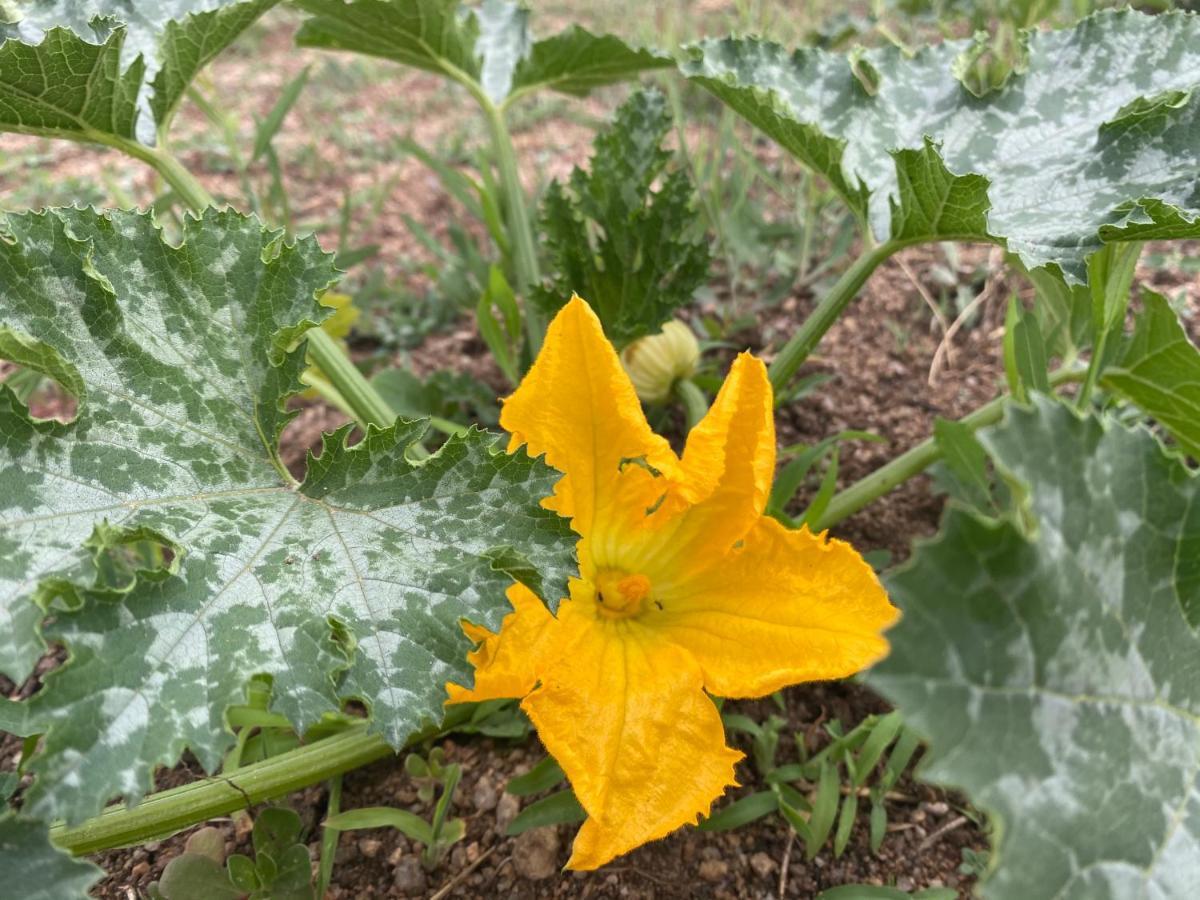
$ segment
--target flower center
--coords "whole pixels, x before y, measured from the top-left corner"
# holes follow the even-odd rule
[[[599,571],[595,584],[595,592],[597,608],[600,614],[608,618],[620,619],[639,615],[650,596],[651,582],[644,574],[632,574],[619,570],[608,569]]]

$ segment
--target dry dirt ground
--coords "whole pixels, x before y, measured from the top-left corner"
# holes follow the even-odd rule
[[[503,785],[544,756],[535,738],[516,743],[458,736],[441,742],[449,758],[465,768],[452,811],[467,821],[467,835],[438,870],[426,873],[416,863],[416,849],[395,831],[345,832],[340,840],[329,898],[413,897],[812,898],[823,888],[848,883],[892,884],[906,890],[944,884],[968,897],[974,876],[960,871],[966,849],[983,850],[988,839],[977,815],[961,799],[905,778],[889,801],[889,830],[880,854],[869,852],[864,816],[840,860],[827,847],[811,863],[778,816],[721,835],[686,830],[632,853],[595,873],[563,873],[573,828],[538,829],[513,840],[502,835],[505,824],[529,801],[504,794]],[[206,90],[229,100],[243,137],[252,133],[252,115],[264,116],[282,86],[308,64],[324,89],[305,93],[276,144],[292,189],[296,218],[327,242],[335,240],[339,205],[347,192],[361,200],[352,217],[354,242],[381,245],[374,265],[423,288],[408,262],[429,258],[404,225],[409,215],[438,235],[461,212],[426,168],[394,152],[395,140],[408,135],[438,152],[479,143],[479,131],[458,97],[433,76],[295,49],[290,43],[294,20],[284,13],[268,21],[213,67]],[[832,373],[835,378],[779,412],[779,443],[813,442],[845,428],[870,429],[885,442],[848,444],[843,449],[839,479],[843,487],[928,436],[935,416],[958,417],[995,395],[1003,379],[998,342],[1007,297],[1024,285],[1006,276],[998,253],[987,248],[964,248],[952,264],[939,247],[909,249],[883,266],[802,371]],[[158,189],[147,172],[118,156],[89,148],[0,135],[0,198],[6,208],[73,202],[83,196],[99,204],[147,203]],[[606,116],[620,92],[606,91],[583,102],[549,100],[513,131],[530,189],[587,158],[593,122]],[[907,557],[912,540],[935,533],[942,502],[922,476],[838,526],[834,532],[865,551],[887,549],[895,562]],[[779,754],[787,762],[797,732],[819,747],[822,723],[838,718],[847,728],[887,706],[864,686],[841,683],[800,686],[783,692],[788,727]],[[95,858],[110,874],[93,892],[99,898],[139,898],[184,845],[185,835]],[[428,339],[407,358],[416,370],[466,369],[501,391],[503,383],[468,321]],[[216,195],[240,204],[240,188],[199,114],[188,107],[174,135],[182,158]],[[341,808],[392,804],[429,816],[399,761],[384,761],[346,776]],[[769,355],[815,302],[812,290],[785,291],[782,301],[730,342]],[[932,312],[947,268],[982,297],[971,323],[943,348],[939,370],[930,384],[930,367],[943,341],[943,325]],[[303,451],[343,418],[327,406],[309,403],[287,435],[291,463],[302,466]],[[1169,267],[1143,270],[1144,281],[1184,300],[1195,338],[1200,316],[1200,276]],[[327,799],[323,786],[285,799],[303,816],[315,858]],[[246,816],[209,822],[224,833],[229,851],[249,848]],[[203,775],[186,761],[157,778],[159,789]],[[12,769],[21,744],[0,735],[0,769]],[[786,179],[796,173],[768,146],[759,154]],[[25,696],[38,685],[36,678],[23,687],[0,682],[6,696]],[[737,706],[762,718],[778,708],[765,701]],[[738,776],[748,792],[756,779],[745,763]],[[61,661],[52,654],[42,671]]]

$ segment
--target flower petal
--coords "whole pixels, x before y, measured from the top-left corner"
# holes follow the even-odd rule
[[[480,644],[467,658],[475,667],[475,685],[471,690],[450,682],[446,686],[449,695],[448,704],[474,702],[495,699],[524,697],[537,684],[538,666],[545,648],[552,645],[552,634],[557,623],[540,599],[521,583],[515,583],[507,590],[507,596],[514,609],[503,621],[499,632],[495,633],[464,620],[461,626],[468,637]]]
[[[632,385],[598,319],[586,302],[576,296],[557,314],[549,326],[543,349],[515,393],[505,400],[499,423],[511,433],[510,451],[525,443],[531,456],[544,454],[548,464],[566,474],[555,487],[554,497],[544,505],[572,519],[575,532],[588,536],[607,511],[628,506],[616,502],[623,460],[643,458],[651,468],[673,471],[679,462],[666,440],[651,431]]]
[[[702,667],[706,689],[723,697],[758,697],[794,683],[844,677],[863,669],[884,656],[889,646],[880,633],[898,619],[900,613],[891,603],[871,568],[849,544],[811,534],[808,530],[790,531],[771,518],[762,518],[740,547],[724,558],[698,568],[659,599],[663,606],[647,620],[667,639],[690,652]]]
[[[654,518],[660,520],[655,531],[640,543],[640,563],[656,583],[664,588],[698,564],[706,565],[715,557],[723,557],[753,528],[763,513],[773,478],[776,452],[771,388],[763,362],[745,352],[737,357],[709,412],[689,434],[682,461],[678,489]]]
[[[568,637],[560,646],[561,655],[543,671],[542,683],[522,704],[548,751],[562,767],[589,817],[577,835],[568,869],[594,869],[644,843],[663,837],[682,825],[696,822],[733,781],[733,765],[742,755],[725,746],[721,719],[711,699],[702,690],[700,669],[688,653],[659,639],[633,620],[599,619],[594,606],[577,599],[561,604],[559,618]]]

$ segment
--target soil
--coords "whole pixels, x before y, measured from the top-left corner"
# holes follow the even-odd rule
[[[574,828],[539,829],[514,839],[501,833],[514,814],[535,798],[518,799],[502,792],[507,780],[528,770],[545,755],[534,737],[514,742],[456,735],[439,744],[464,771],[452,812],[466,820],[467,836],[432,873],[415,864],[416,849],[395,830],[352,832],[341,835],[329,897],[811,898],[829,886],[866,882],[910,890],[942,885],[969,897],[975,876],[960,872],[965,850],[985,851],[988,839],[979,817],[958,798],[905,777],[888,800],[888,835],[878,855],[869,850],[864,814],[840,859],[827,848],[807,862],[801,845],[776,815],[724,834],[685,829],[592,873],[562,873]],[[1027,287],[1007,276],[997,250],[962,247],[953,260],[937,245],[908,250],[882,265],[800,374],[829,373],[834,378],[777,413],[779,445],[813,442],[843,429],[871,429],[886,441],[843,444],[838,482],[847,485],[928,436],[935,416],[959,417],[997,394],[1003,379],[999,335],[1008,296]],[[290,181],[304,187],[296,211],[329,246],[337,234],[337,208],[345,191],[378,197],[375,209],[363,202],[354,211],[355,242],[381,245],[375,265],[419,292],[423,277],[404,262],[429,258],[403,223],[408,214],[442,236],[447,222],[463,218],[432,176],[413,159],[378,150],[409,134],[426,147],[441,147],[452,115],[444,84],[429,74],[389,71],[387,79],[368,77],[341,61],[338,78],[359,78],[348,97],[310,101],[307,92],[276,143]],[[327,58],[291,45],[292,20],[280,13],[274,26],[257,30],[254,55],[232,53],[212,69],[213,89],[236,105],[245,133],[302,66]],[[888,550],[894,563],[908,556],[912,540],[935,533],[943,502],[921,476],[834,528],[862,551]],[[612,95],[603,92],[583,102],[572,101],[573,116],[514,130],[528,183],[564,174],[587,157],[592,130],[580,121],[607,115]],[[847,728],[888,707],[866,687],[847,682],[803,685],[781,692],[787,723],[779,757],[794,759],[796,731],[819,743],[822,723],[836,718]],[[156,189],[146,171],[118,156],[78,146],[3,135],[0,152],[33,155],[51,183],[106,174],[139,202],[148,202]],[[194,830],[160,841],[95,857],[108,874],[92,893],[107,900],[140,898]],[[502,392],[505,384],[471,325],[465,321],[402,356],[418,373],[446,367],[468,372]],[[387,804],[430,815],[398,759],[381,762],[345,776],[342,809]],[[794,289],[733,342],[769,358],[813,304],[819,288]],[[319,402],[295,401],[301,412],[285,433],[285,461],[298,474],[323,433],[343,423],[341,414]],[[1183,298],[1193,338],[1200,337],[1200,277],[1167,267],[1144,272],[1158,290]],[[185,107],[175,137],[185,163],[201,171],[212,154],[199,113]],[[328,796],[319,786],[285,799],[305,821],[315,861]],[[945,342],[947,275],[979,300],[967,325]],[[221,830],[228,852],[249,852],[249,817],[241,814],[206,824]],[[362,133],[352,146],[333,135],[314,146],[307,135],[332,115]],[[3,695],[22,699],[39,688],[38,676],[63,661],[64,653],[53,651],[25,686],[0,680]],[[187,759],[155,777],[159,790],[203,775],[196,761]],[[238,201],[240,188],[233,173],[208,170],[202,178],[213,193]],[[22,742],[0,734],[0,770],[14,770]],[[728,706],[761,718],[781,711],[768,700]],[[743,762],[733,797],[754,789],[758,776]],[[38,398],[42,416],[64,410],[70,403],[51,394]],[[767,165],[779,167],[778,149],[760,144],[756,151]],[[401,97],[408,117],[396,119],[377,111],[396,108]],[[1161,252],[1195,254],[1198,246],[1173,244]],[[369,341],[355,350],[373,354]]]

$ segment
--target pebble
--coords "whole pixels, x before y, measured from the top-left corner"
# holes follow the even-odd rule
[[[503,832],[518,814],[520,810],[520,801],[516,796],[505,793],[500,797],[496,806],[496,818],[498,831]]]
[[[776,868],[776,863],[769,855],[764,852],[756,852],[750,858],[749,863],[751,868],[761,877],[768,877]]]
[[[497,787],[490,779],[483,777],[477,781],[472,791],[471,800],[474,807],[481,812],[488,812],[496,808],[500,798],[500,792]]]
[[[946,815],[949,811],[949,806],[944,800],[925,804],[925,807],[932,815],[940,817]]]
[[[378,856],[382,847],[382,840],[365,838],[358,841],[358,849],[361,855],[369,859],[373,859]]]
[[[915,886],[912,878],[904,876],[900,876],[896,882],[896,888],[901,891],[907,893],[911,892]]]
[[[396,865],[394,871],[394,885],[400,890],[410,894],[419,895],[427,889],[427,881],[425,872],[416,856],[405,856]]]
[[[537,828],[523,833],[516,838],[512,852],[513,866],[518,873],[528,880],[543,880],[554,876],[559,871],[558,856],[560,845],[557,830],[553,828]]]
[[[210,857],[219,863],[223,863],[226,856],[225,839],[221,830],[211,826],[200,829],[189,836],[185,844],[185,852],[198,854]]]
[[[699,874],[702,879],[711,882],[718,882],[725,878],[728,872],[728,865],[725,861],[716,859],[706,859],[699,865]]]
[[[146,861],[142,861],[133,866],[129,873],[132,880],[138,880],[150,872],[150,864]]]

